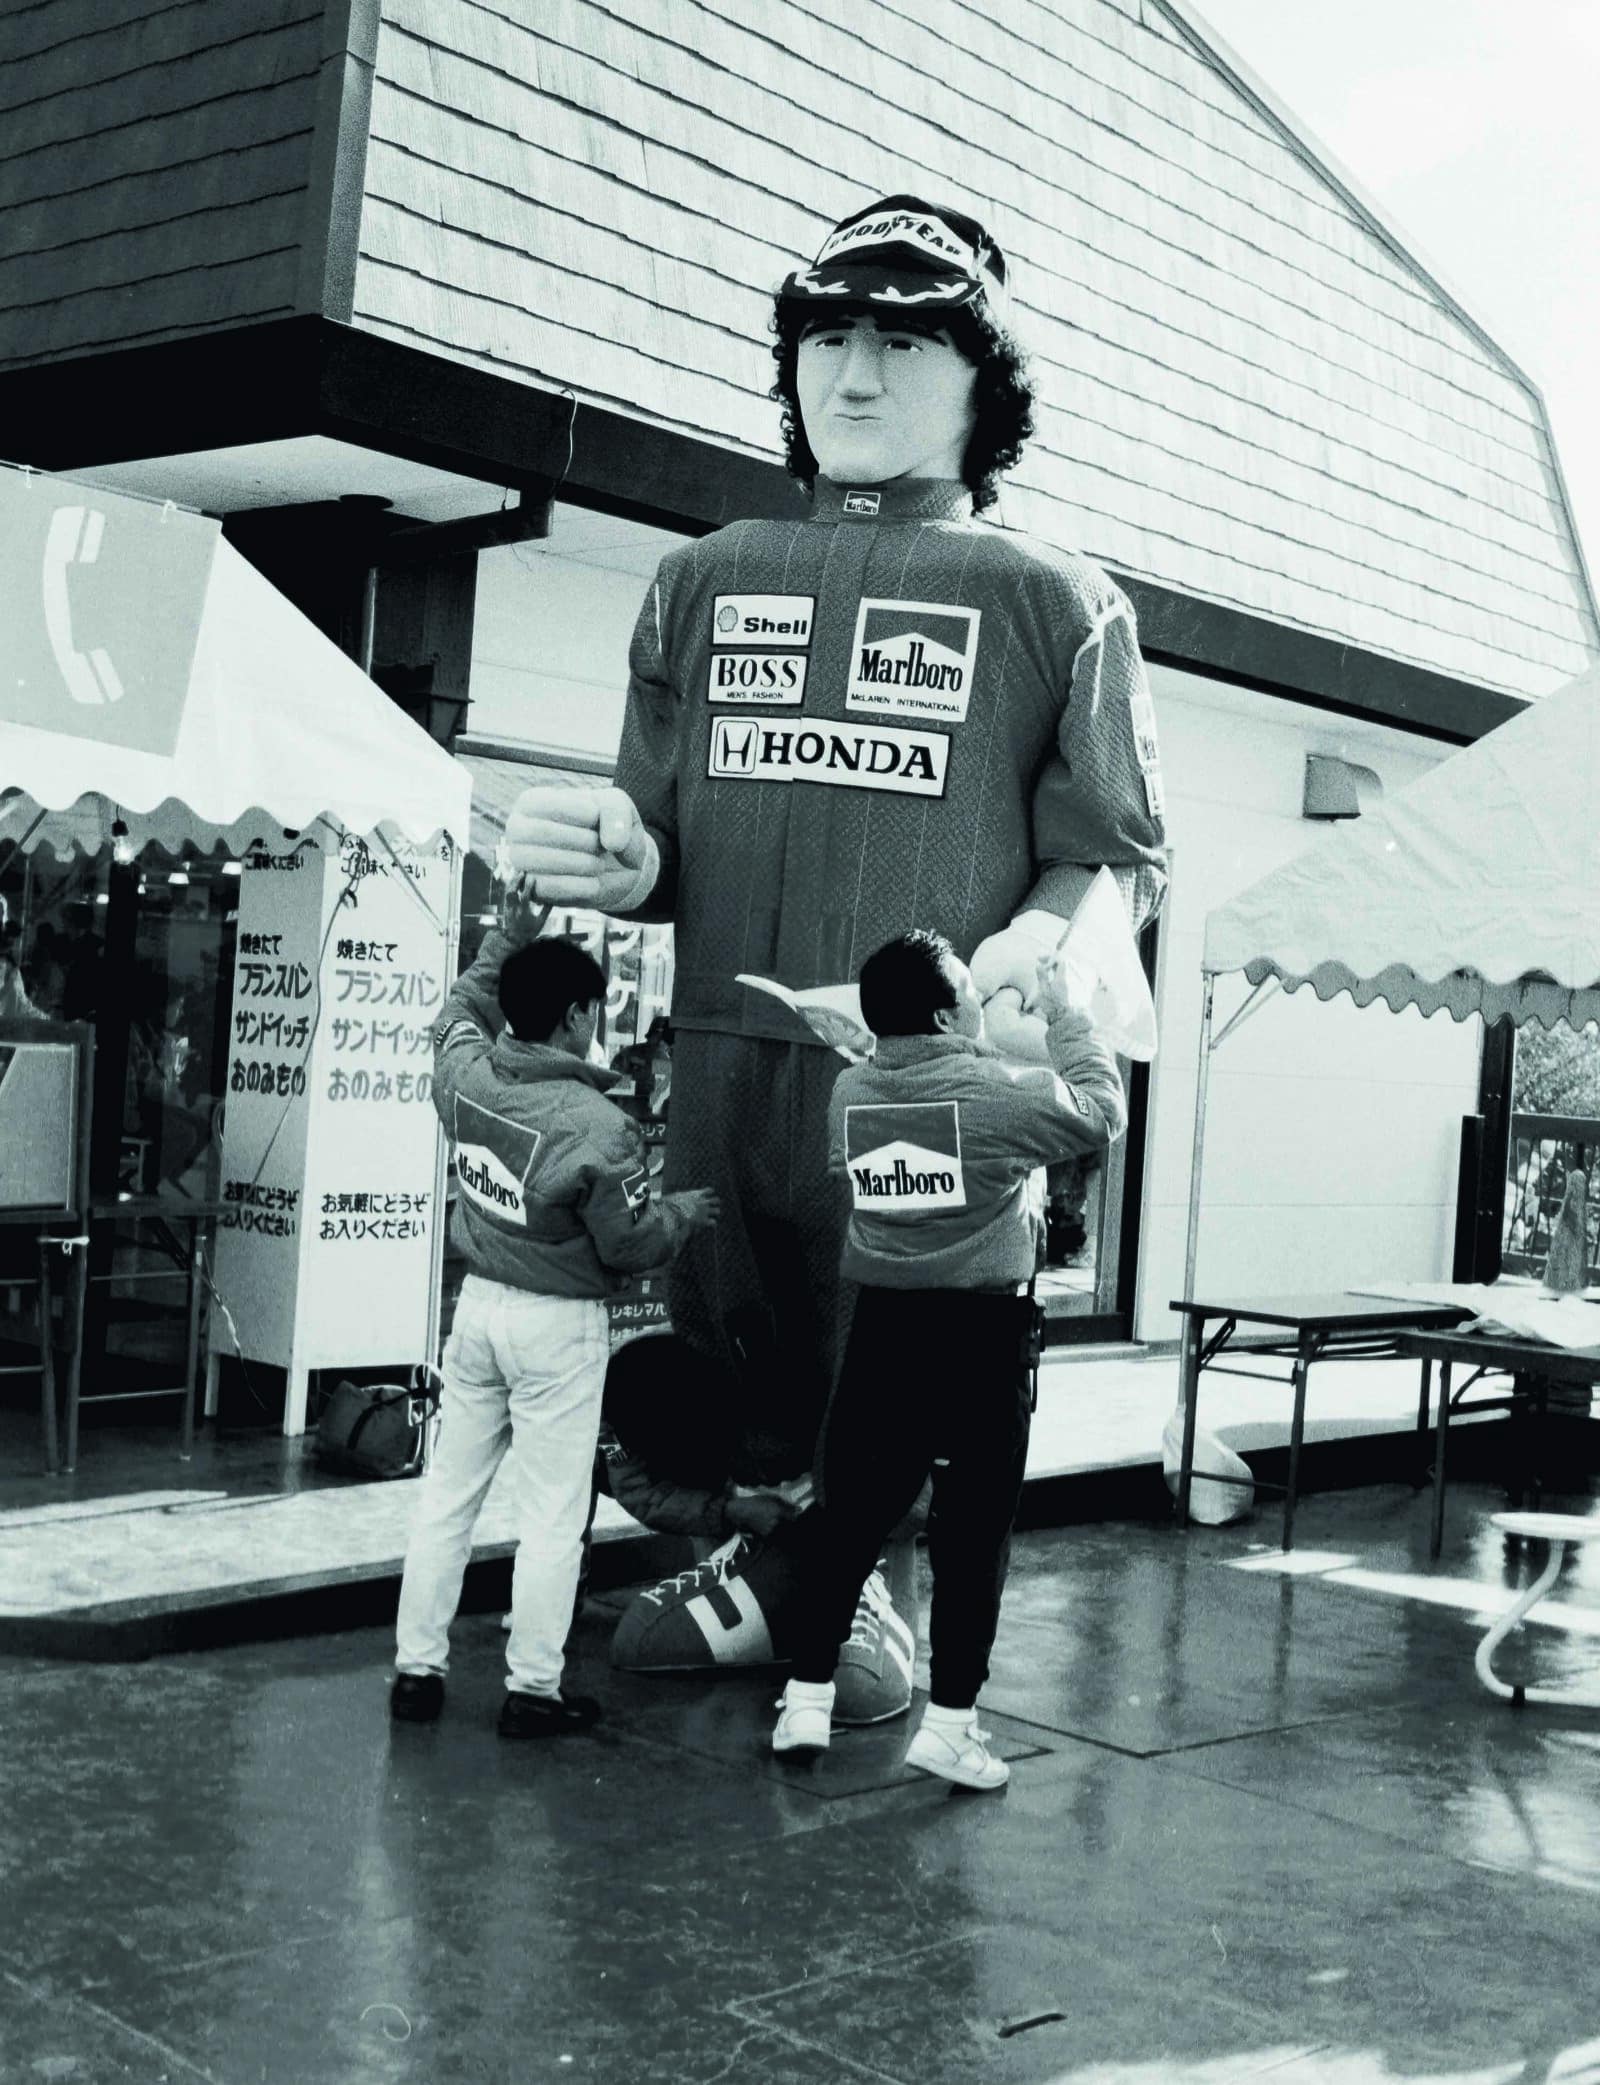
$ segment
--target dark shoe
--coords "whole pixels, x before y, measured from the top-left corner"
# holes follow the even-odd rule
[[[601,1718],[600,1704],[591,1698],[577,1695],[542,1696],[513,1690],[507,1692],[498,1721],[498,1734],[508,1738],[541,1738],[589,1728]]]
[[[398,1673],[392,1685],[390,1700],[390,1713],[392,1720],[420,1723],[432,1722],[440,1716],[444,1697],[444,1681],[439,1675]]]

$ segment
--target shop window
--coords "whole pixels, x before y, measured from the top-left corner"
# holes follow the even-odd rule
[[[47,848],[0,862],[0,1008],[6,1014],[90,1021],[96,1034],[91,1176],[96,1201],[122,1198],[155,1207],[168,1200],[208,1199],[214,1191],[222,1081],[227,1059],[237,879],[222,856],[170,856],[152,847],[126,865],[101,852],[59,862]],[[93,1229],[83,1385],[87,1398],[113,1390],[126,1397],[171,1380],[185,1353],[187,1292],[181,1245],[157,1214],[147,1221]]]

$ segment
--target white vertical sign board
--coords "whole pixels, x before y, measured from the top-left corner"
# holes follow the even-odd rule
[[[214,1354],[241,1353],[248,1360],[289,1367],[305,1222],[305,1171],[313,1034],[318,1012],[318,969],[325,911],[338,892],[327,888],[327,856],[309,839],[281,853],[254,852],[242,863],[222,1141],[222,1215],[215,1245],[217,1291],[227,1311],[212,1311],[210,1344]]]
[[[305,1367],[431,1363],[432,1241],[437,1219],[439,1124],[432,1102],[432,1031],[449,985],[448,934],[452,871],[447,851],[346,841],[336,872],[341,902],[331,927],[323,970],[324,1007],[313,1058],[306,1184],[307,1207],[297,1342]]]
[[[303,1431],[307,1373],[328,1366],[385,1366],[400,1371],[432,1358],[441,1173],[439,1125],[432,1104],[431,1032],[451,976],[454,865],[446,841],[426,849],[346,837],[336,845],[303,838],[292,854],[249,858],[242,871],[223,1161],[225,1213],[217,1242],[217,1286],[234,1320],[212,1313],[213,1355],[238,1352],[289,1372],[285,1432]]]

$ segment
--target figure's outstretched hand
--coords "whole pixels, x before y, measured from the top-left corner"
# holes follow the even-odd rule
[[[576,789],[543,784],[524,790],[512,807],[504,834],[510,871],[524,878],[533,895],[542,903],[606,910],[643,903],[659,874],[658,852],[631,798],[618,787]]]

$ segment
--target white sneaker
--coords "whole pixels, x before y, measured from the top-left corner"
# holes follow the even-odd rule
[[[787,1688],[776,1704],[780,1712],[771,1740],[771,1750],[778,1754],[800,1751],[820,1751],[828,1749],[830,1743],[832,1690],[830,1685],[828,1702],[791,1701]]]
[[[923,1722],[911,1740],[904,1763],[962,1786],[980,1790],[994,1790],[1004,1785],[1009,1777],[1009,1766],[987,1750],[988,1733],[979,1729],[975,1712],[965,1727],[950,1731]]]

